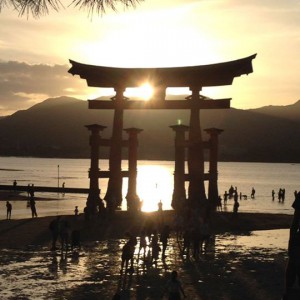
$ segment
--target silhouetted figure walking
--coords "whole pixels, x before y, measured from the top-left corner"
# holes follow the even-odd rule
[[[234,198],[233,213],[233,214],[236,218],[238,214],[239,205],[237,193],[235,191]]]
[[[11,219],[12,205],[9,201],[6,202],[7,214],[7,219]]]
[[[30,202],[30,206],[32,214],[32,218],[37,217],[36,204],[34,198],[35,197],[31,197]]]
[[[276,191],[272,190],[272,201],[276,200],[275,199],[275,192]]]
[[[252,186],[251,197],[253,200],[255,197],[255,192],[256,192],[254,188]]]
[[[135,247],[137,243],[137,238],[129,233],[128,232],[129,238],[129,240],[125,243],[124,247],[123,245],[121,260],[122,258],[120,274],[121,273],[122,275],[123,271],[125,265],[125,269],[126,273],[128,271],[131,273],[135,272],[134,271],[133,263],[134,261],[134,257]],[[130,269],[128,269],[129,262],[130,260],[131,264]]]
[[[75,217],[77,217],[79,213],[78,206],[75,206],[75,210],[74,211]]]

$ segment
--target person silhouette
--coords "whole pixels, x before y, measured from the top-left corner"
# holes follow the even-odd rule
[[[285,277],[285,294],[283,299],[290,299],[288,298],[297,279],[299,285],[300,283],[300,232],[299,227],[296,233],[291,232],[288,248],[288,260],[286,268]]]
[[[11,219],[12,205],[9,201],[6,202],[7,214],[7,219]]]
[[[168,294],[168,299],[171,300],[180,300],[181,298],[181,293],[186,299],[186,295],[182,286],[181,282],[178,278],[178,274],[177,271],[172,271],[170,280],[167,283],[166,290],[167,288]]]

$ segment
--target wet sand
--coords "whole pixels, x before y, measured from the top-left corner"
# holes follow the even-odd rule
[[[138,216],[131,216],[127,212],[117,211],[112,219],[104,221],[100,218],[87,222],[81,214],[77,220],[74,216],[62,216],[69,221],[72,228],[80,228],[83,247],[78,260],[74,260],[71,253],[66,256],[50,251],[51,237],[48,224],[56,217],[31,218],[19,220],[0,220],[0,265],[4,266],[0,274],[4,286],[0,286],[0,299],[111,299],[118,290],[124,299],[162,299],[163,288],[170,273],[174,269],[178,270],[188,299],[212,300],[227,299],[232,300],[281,299],[284,288],[284,274],[287,257],[287,249],[267,248],[255,244],[255,238],[250,232],[257,230],[270,230],[266,233],[272,237],[273,233],[272,229],[288,229],[293,216],[281,214],[264,214],[240,213],[237,219],[232,219],[232,213],[218,212],[213,216],[212,229],[217,238],[206,253],[197,260],[180,255],[180,245],[172,232],[166,260],[159,259],[157,266],[149,264],[147,258],[135,262],[135,271],[132,275],[128,274],[119,275],[121,247],[125,242],[125,231],[139,232],[143,225],[151,221],[156,224],[161,221],[173,225],[174,211],[164,211],[162,216],[157,213],[142,213]],[[236,241],[239,235],[253,240],[254,246],[248,247]]]
[[[65,219],[68,220],[72,228],[78,228],[81,232],[81,236],[83,243],[88,242],[104,240],[112,238],[124,238],[125,232],[130,232],[139,233],[146,223],[151,222],[158,225],[159,220],[162,220],[158,212],[146,213],[142,212],[137,216],[133,216],[124,211],[117,211],[113,217],[104,221],[100,218],[86,222],[82,213],[77,220],[74,216],[61,216]],[[41,246],[48,245],[51,239],[51,235],[49,229],[49,223],[56,217],[50,217],[32,218],[13,220],[13,215],[11,220],[0,220],[0,248],[22,248],[28,245],[37,245]],[[212,230],[215,234],[227,232],[241,232],[259,230],[282,229],[289,228],[292,220],[292,216],[283,214],[272,214],[240,213],[236,219],[232,219],[232,213],[226,212],[217,212],[212,218]],[[170,225],[172,228],[174,221],[174,211],[163,211],[163,222]]]

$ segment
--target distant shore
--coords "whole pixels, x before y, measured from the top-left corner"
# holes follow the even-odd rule
[[[81,232],[81,237],[82,243],[88,243],[105,239],[116,238],[124,238],[126,232],[130,231],[138,234],[142,228],[148,221],[158,225],[163,219],[163,223],[173,227],[174,221],[174,211],[163,211],[163,217],[156,212],[148,213],[143,212],[136,216],[131,215],[125,211],[117,211],[111,219],[105,220],[98,218],[86,222],[82,213],[76,220],[74,215],[61,216],[68,221],[72,229],[79,229]],[[51,236],[49,228],[49,223],[56,217],[53,216],[43,217],[12,220],[0,220],[0,248],[25,248],[30,245],[49,246],[51,241]],[[292,216],[284,214],[250,213],[239,213],[238,218],[233,220],[231,212],[216,212],[212,219],[212,230],[215,234],[227,232],[237,233],[257,230],[288,229],[292,221]]]

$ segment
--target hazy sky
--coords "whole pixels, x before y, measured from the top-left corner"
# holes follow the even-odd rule
[[[300,0],[201,0],[195,1],[181,0],[146,0],[133,9],[120,9],[117,13],[108,11],[106,15],[89,17],[87,12],[69,8],[63,9],[59,12],[52,11],[47,15],[38,19],[21,17],[9,7],[2,10],[0,14],[0,115],[10,114],[17,110],[26,109],[39,102],[51,97],[66,95],[77,97],[81,99],[92,99],[103,94],[102,90],[87,87],[86,82],[66,72],[70,68],[69,59],[83,63],[119,67],[164,67],[208,64],[238,59],[257,53],[257,57],[253,61],[254,72],[235,79],[232,86],[213,89],[204,89],[202,94],[215,98],[232,98],[231,107],[248,109],[268,105],[286,105],[295,103],[300,97]],[[67,6],[70,2],[62,2]]]

